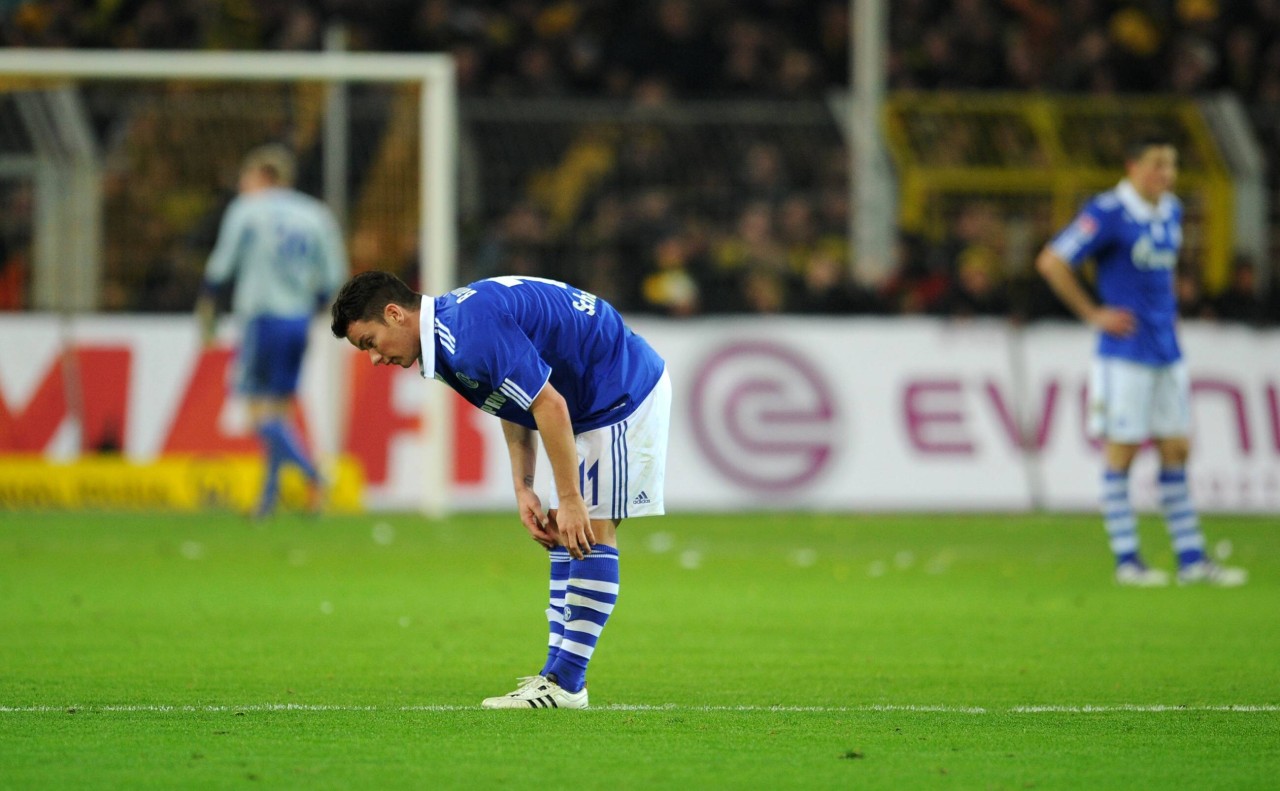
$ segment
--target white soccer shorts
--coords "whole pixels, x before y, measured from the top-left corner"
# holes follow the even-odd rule
[[[664,487],[672,392],[669,376],[665,370],[655,387],[635,411],[628,418],[615,424],[581,433],[575,437],[579,462],[579,483],[592,520],[621,519],[665,514]],[[558,508],[558,498],[552,485],[549,500],[551,509]]]
[[[1181,361],[1162,366],[1147,365],[1120,358],[1102,357],[1094,360],[1089,396],[1089,431],[1092,436],[1123,444],[1139,444],[1150,438],[1186,437],[1190,430],[1190,382],[1186,365]]]

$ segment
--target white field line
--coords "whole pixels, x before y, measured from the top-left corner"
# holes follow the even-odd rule
[[[1189,712],[1280,713],[1280,704],[1174,705],[1157,704],[1077,705],[1036,705],[995,708],[937,705],[790,706],[776,705],[705,706],[673,704],[654,705],[642,704],[612,704],[593,708],[588,711],[685,712],[873,713],[892,713],[896,712],[976,715],[1003,714],[1090,713],[1166,713]],[[478,710],[479,706],[441,705],[412,705],[393,707],[280,703],[276,704],[253,704],[240,706],[218,705],[109,704],[103,705],[36,705],[20,706],[0,705],[0,713],[235,713],[266,712],[457,712]]]

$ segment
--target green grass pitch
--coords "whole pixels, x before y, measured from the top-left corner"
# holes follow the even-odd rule
[[[0,516],[0,788],[556,788],[563,789],[740,788],[995,789],[1276,788],[1280,781],[1280,526],[1274,518],[1208,517],[1210,545],[1231,541],[1232,559],[1253,574],[1244,589],[1120,589],[1112,583],[1102,527],[1090,515],[677,515],[622,525],[622,596],[590,670],[592,711],[481,711],[477,703],[540,667],[545,645],[545,559],[511,514],[463,515],[439,523],[408,515],[279,519],[257,527],[229,515],[11,514]],[[1170,567],[1169,543],[1157,518],[1140,526],[1150,562]]]

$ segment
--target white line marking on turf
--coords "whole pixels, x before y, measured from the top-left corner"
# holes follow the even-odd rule
[[[892,713],[897,712],[981,715],[986,714],[1105,713],[1223,712],[1232,713],[1280,713],[1280,704],[1179,705],[1154,704],[1080,705],[1038,705],[991,708],[962,706],[877,704],[858,706],[804,706],[770,705],[707,706],[672,704],[610,704],[590,709],[598,711],[671,712],[690,711],[707,712],[874,713]],[[394,707],[284,703],[280,704],[220,705],[184,705],[138,704],[0,706],[0,713],[200,713],[297,712],[376,712],[380,711],[425,712],[458,712],[479,710],[479,706],[443,705],[414,705]]]
[[[1137,712],[1144,713],[1156,713],[1170,711],[1237,712],[1280,712],[1280,705],[1258,705],[1244,704],[1189,706],[1179,705],[1143,705],[1122,704],[1109,706],[1058,706],[1052,705],[1011,707],[1009,713],[1092,713],[1096,712],[1109,713]]]

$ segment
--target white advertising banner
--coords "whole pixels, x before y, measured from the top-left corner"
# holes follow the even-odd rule
[[[691,321],[637,319],[632,324],[667,360],[674,390],[666,501],[671,510],[811,509],[820,510],[1093,510],[1101,461],[1098,447],[1086,434],[1084,389],[1094,341],[1085,327],[1048,323],[1018,331],[999,321],[955,323],[925,319],[812,319],[793,317],[742,317]],[[225,382],[233,359],[230,335],[212,349],[201,349],[192,320],[182,317],[82,317],[66,322],[47,315],[0,316],[0,453],[67,459],[94,450],[117,451],[140,463],[171,455],[252,454],[257,447],[238,400],[227,396]],[[1280,331],[1192,323],[1181,330],[1193,382],[1192,486],[1203,510],[1280,512]],[[416,508],[421,499],[423,438],[422,399],[430,386],[413,370],[374,368],[355,351],[331,338],[318,320],[303,378],[299,415],[308,442],[325,454],[340,448],[364,468],[366,506],[373,509]],[[449,426],[456,448],[452,504],[459,510],[502,509],[512,504],[507,456],[498,421],[458,400]],[[1144,452],[1135,468],[1133,489],[1140,508],[1154,501],[1155,452]]]
[[[641,325],[641,330],[669,362],[675,389],[667,500],[675,508],[724,509],[793,508],[834,509],[1024,509],[1031,505],[1016,437],[1007,422],[1012,398],[1009,337],[1002,325],[970,325],[960,329],[932,321],[835,321],[764,317],[753,319]]]
[[[1189,473],[1192,490],[1202,511],[1280,512],[1280,331],[1199,322],[1183,324],[1180,340],[1192,380],[1192,452]],[[1041,325],[1025,330],[1021,358],[1026,361],[1027,403],[1034,431],[1028,434],[1040,488],[1037,501],[1049,509],[1076,510],[1092,508],[1098,493],[1099,448],[1087,435],[1085,399],[1088,366],[1094,343],[1092,335],[1072,325]],[[1140,454],[1131,473],[1131,490],[1137,507],[1155,508],[1158,460],[1153,448]]]

